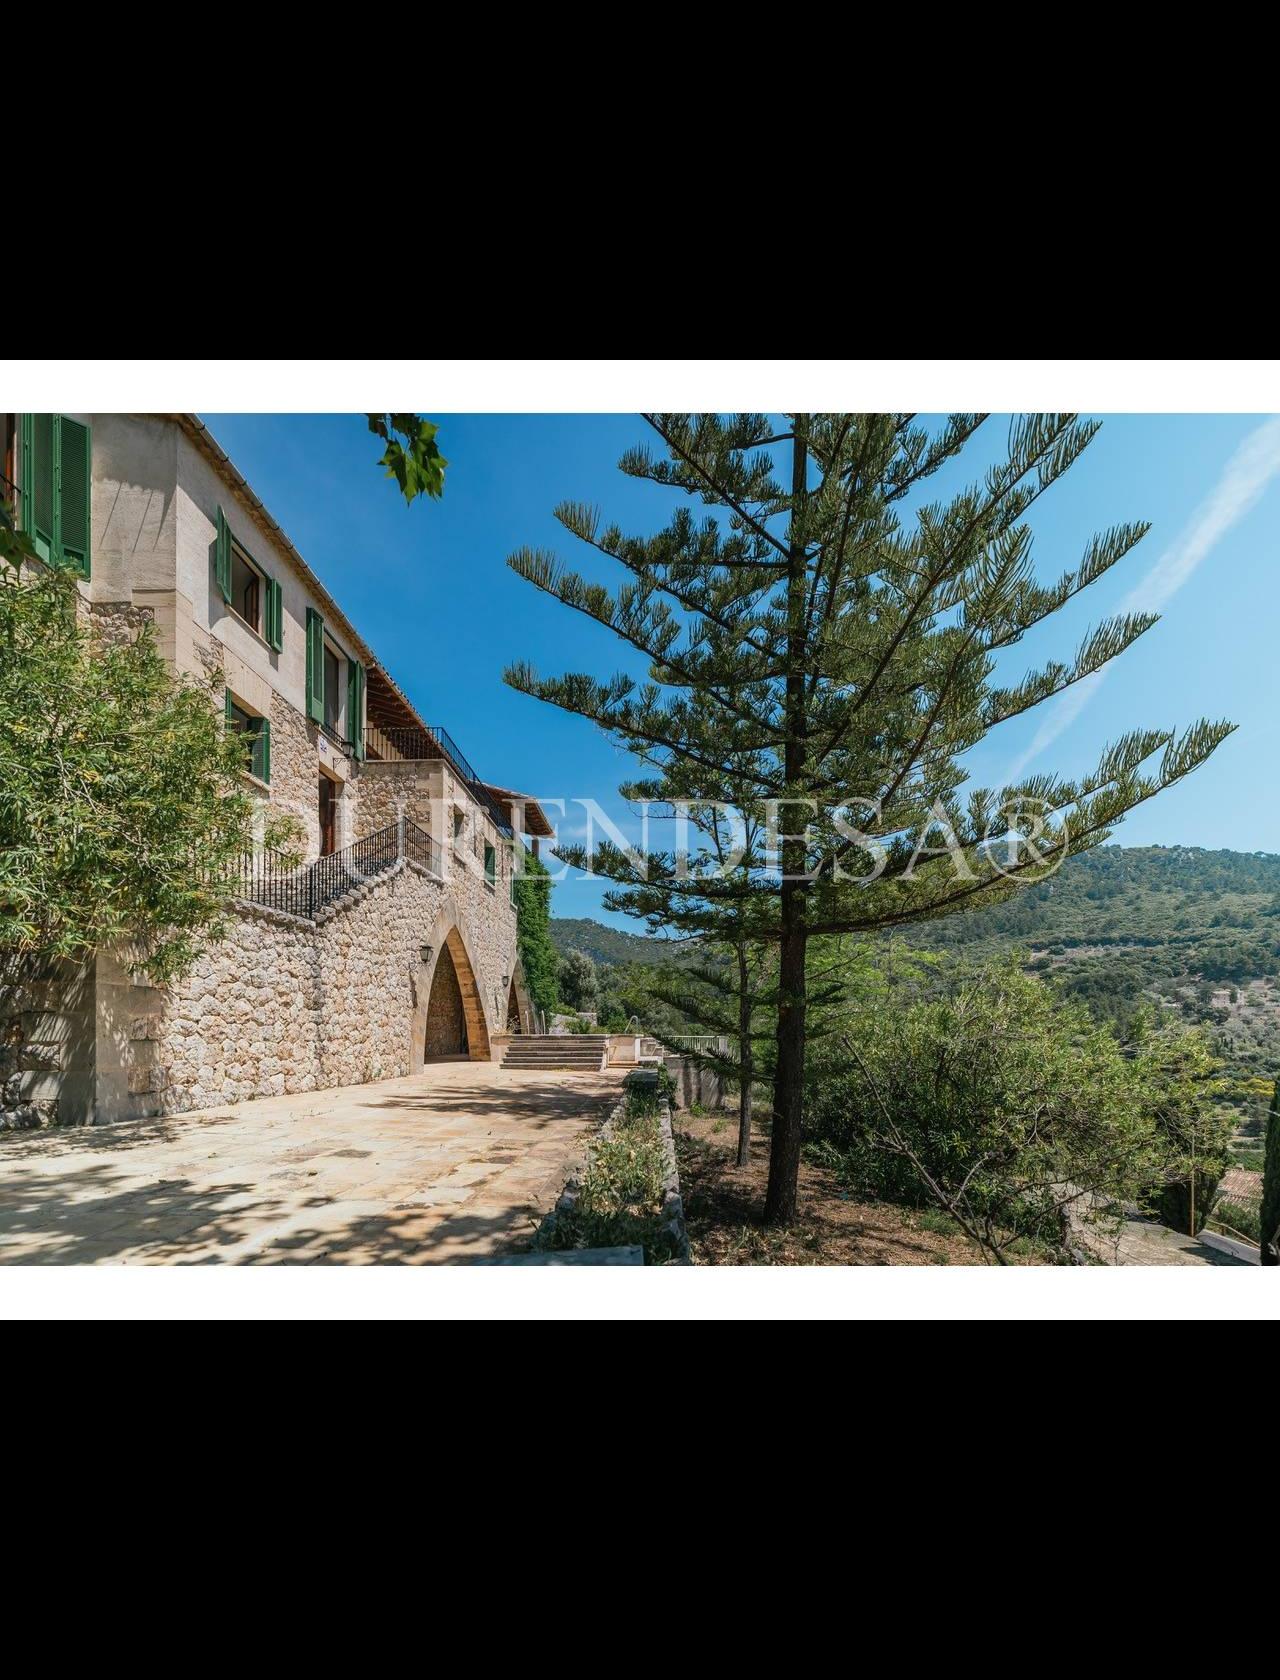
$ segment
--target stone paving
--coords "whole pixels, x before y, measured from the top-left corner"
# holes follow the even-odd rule
[[[622,1073],[525,1072],[459,1060],[431,1065],[420,1075],[110,1126],[6,1135],[0,1142],[0,1264],[441,1263],[492,1257],[518,1249],[554,1203],[589,1134],[616,1102]]]

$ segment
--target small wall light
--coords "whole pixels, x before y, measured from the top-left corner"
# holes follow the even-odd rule
[[[421,958],[424,964],[429,964],[432,958],[434,947],[429,944],[423,944],[420,949]]]

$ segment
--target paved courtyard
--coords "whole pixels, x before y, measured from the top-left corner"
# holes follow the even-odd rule
[[[507,1071],[494,1064],[460,1061],[434,1064],[422,1074],[360,1086],[256,1101],[174,1117],[105,1127],[4,1135],[0,1140],[0,1264],[435,1263],[473,1260],[517,1249],[557,1198],[565,1178],[618,1091],[621,1074]]]

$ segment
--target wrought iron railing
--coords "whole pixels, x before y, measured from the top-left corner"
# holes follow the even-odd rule
[[[313,921],[321,911],[361,886],[387,873],[402,857],[442,876],[442,848],[426,830],[407,818],[365,836],[348,847],[303,866],[293,865],[283,854],[267,849],[242,857],[237,865],[214,883],[227,898],[256,904]]]
[[[490,792],[448,731],[440,726],[378,728],[376,738],[379,749],[384,742],[393,754],[403,760],[442,760],[447,762],[490,816],[501,833],[508,838],[514,834],[504,809]]]

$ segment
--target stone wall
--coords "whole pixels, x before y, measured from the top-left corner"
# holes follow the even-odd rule
[[[92,961],[38,961],[10,956],[0,959],[0,1132],[59,1124],[64,1112],[91,1111],[93,1102],[95,1014],[94,966]]]
[[[408,761],[367,761],[360,766],[357,782],[357,803],[359,830],[361,834],[371,833],[396,822],[402,814],[441,841],[444,835],[442,778],[444,768],[439,760],[412,760]]]
[[[98,1104],[97,1119],[172,1113],[255,1097],[320,1089],[406,1074],[419,1068],[429,1047],[429,1006],[437,965],[462,949],[462,988],[484,1012],[479,1031],[468,1032],[472,1057],[493,1055],[506,1028],[506,1001],[516,959],[515,916],[508,902],[469,876],[445,883],[412,864],[402,864],[341,904],[318,924],[248,908],[232,917],[227,938],[204,953],[190,973],[168,991],[135,984],[120,1034],[120,1076],[112,1083],[104,1060],[98,1083],[111,1099]]]
[[[101,643],[109,647],[118,647],[136,639],[144,626],[155,622],[155,612],[153,607],[134,604],[130,601],[111,602],[90,600],[80,594],[77,609],[80,615],[90,626]]]

